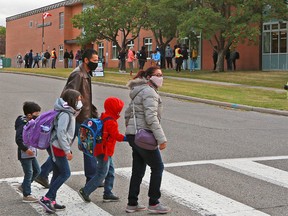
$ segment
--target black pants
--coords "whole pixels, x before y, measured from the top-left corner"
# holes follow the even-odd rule
[[[35,62],[34,60],[33,69],[35,66],[36,64],[39,69],[39,62]]]
[[[56,59],[54,58],[52,58],[52,67],[51,65],[52,69],[55,68],[56,70]]]
[[[128,205],[133,206],[138,206],[138,196],[140,192],[140,186],[146,170],[146,164],[151,168],[151,174],[148,193],[149,199],[149,205],[155,205],[159,203],[159,199],[161,195],[160,189],[162,180],[162,174],[164,169],[164,165],[162,159],[160,151],[158,148],[155,150],[146,150],[139,147],[134,144],[135,136],[133,135],[127,135],[127,139],[129,144],[132,148],[132,156],[133,160],[132,165],[132,173],[130,181],[129,191],[128,198]]]
[[[179,72],[181,71],[182,64],[183,62],[182,58],[175,58],[176,66],[176,71]]]
[[[143,60],[139,59],[139,69],[143,69],[145,64],[145,60]]]
[[[168,70],[169,66],[170,64],[170,68],[173,69],[172,57],[166,57],[167,67]]]

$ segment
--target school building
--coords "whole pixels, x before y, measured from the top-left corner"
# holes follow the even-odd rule
[[[65,50],[72,50],[75,56],[76,51],[81,48],[77,43],[77,38],[80,34],[81,30],[74,28],[72,24],[71,19],[74,15],[78,14],[88,6],[77,0],[67,0],[6,18],[6,57],[12,59],[12,67],[16,67],[16,56],[20,53],[23,57],[31,48],[34,54],[46,50],[50,51],[55,47],[58,55],[56,67],[60,68],[64,67],[63,57]],[[248,41],[244,44],[239,44],[236,48],[240,54],[240,58],[237,62],[237,70],[258,70],[261,68],[264,70],[288,70],[288,43],[287,39],[288,27],[287,22],[282,22],[275,21],[263,24],[262,46],[256,45],[248,45]],[[104,41],[101,43],[92,43],[85,46],[93,48],[98,51],[100,57],[105,57],[106,67],[117,67],[118,63],[116,46],[112,42]],[[199,39],[198,51],[197,68],[203,70],[213,70],[213,65],[212,54],[213,52],[211,44],[206,40],[201,39],[201,35]],[[149,57],[152,50],[156,50],[156,42],[151,31],[141,30],[140,36],[128,45],[133,46],[135,51],[140,50],[141,46],[145,46]],[[42,23],[42,14],[46,12],[51,13]],[[190,41],[184,38],[179,41],[189,46]],[[170,44],[172,48],[178,40],[176,38]],[[145,66],[149,66],[149,59]],[[76,64],[74,59],[73,68]],[[121,34],[118,39],[121,40]]]

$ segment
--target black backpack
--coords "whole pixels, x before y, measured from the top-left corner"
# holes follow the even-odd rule
[[[239,52],[235,52],[237,53],[234,55],[236,55],[236,59],[240,59],[240,55]]]
[[[50,59],[51,55],[49,52],[45,52],[44,56],[46,59]]]

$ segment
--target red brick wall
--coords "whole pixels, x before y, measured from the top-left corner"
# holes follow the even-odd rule
[[[236,69],[239,70],[259,70],[259,45],[252,45],[248,46],[247,44],[248,42],[244,43],[246,44],[239,44],[236,48],[240,55],[240,59],[236,61]],[[209,42],[210,41],[204,40],[203,39],[202,54],[202,69],[205,70],[213,70],[213,61],[212,57],[213,51],[212,47]],[[227,70],[227,65],[225,60],[224,65],[225,70]]]
[[[23,55],[32,48],[34,53],[40,53],[42,49],[42,28],[37,28],[37,24],[42,24],[42,12],[40,13],[6,22],[6,56],[12,59],[12,67],[16,67],[15,60],[16,56],[19,52]],[[63,41],[68,40],[72,40],[77,38],[80,34],[81,30],[72,27],[71,17],[82,12],[82,4],[76,4],[76,5],[64,7],[64,6],[48,11],[52,16],[46,18],[44,23],[52,22],[51,26],[44,27],[45,33],[43,50],[48,49],[50,52],[54,47],[59,54],[59,45],[64,45],[64,52],[66,48],[68,51],[73,50],[74,56],[76,52],[81,47],[76,44],[68,44]],[[249,46],[241,44],[236,48],[240,54],[240,58],[237,62],[237,69],[242,70],[259,70],[259,51],[258,46]],[[209,42],[203,39],[201,54],[201,64],[203,70],[212,70],[213,66],[212,55],[212,48]],[[144,38],[152,38],[152,49],[156,50],[156,42],[151,31],[142,30],[139,37],[134,42],[134,50],[138,51],[144,43]],[[111,42],[105,41],[104,44],[104,53],[108,67],[118,67],[118,59],[112,59],[112,46]],[[64,29],[59,29],[59,13],[64,12]],[[63,68],[63,61],[58,59],[55,67]],[[176,43],[176,38],[170,44],[172,48]],[[98,50],[97,44],[87,45],[93,47]],[[145,66],[146,69],[150,64],[149,59]],[[119,33],[119,41],[122,41],[122,35]],[[31,20],[33,25],[30,29],[29,24]],[[75,59],[73,62],[73,68],[75,65]],[[108,57],[106,56],[106,52],[108,52]],[[136,62],[136,67],[138,67],[138,63]]]

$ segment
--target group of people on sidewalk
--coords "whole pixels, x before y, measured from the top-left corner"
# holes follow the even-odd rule
[[[195,71],[198,54],[197,48],[193,47],[190,52],[185,45],[176,44],[172,50],[169,43],[165,49],[162,54],[160,47],[151,52],[150,61],[150,66],[156,66],[161,68],[164,67],[165,61],[166,59],[166,69],[175,69],[177,73],[182,70],[190,70],[190,72]],[[123,49],[119,52],[118,57],[119,61],[119,65],[118,65],[120,73],[126,73],[126,66],[125,64],[127,59],[128,66],[130,71],[130,75],[132,75],[134,71],[135,65],[135,60],[138,59],[138,63],[139,69],[143,69],[146,62],[148,58],[147,56],[146,47],[142,46],[140,50],[135,53],[132,46],[127,50]]]
[[[25,68],[35,68],[36,65],[38,69],[39,68],[41,67],[44,68],[49,67],[50,63],[50,59],[52,60],[51,63],[51,69],[56,68],[56,63],[57,55],[55,47],[51,52],[51,53],[47,50],[44,52],[37,53],[39,52],[37,52],[34,54],[32,49],[23,56],[19,52],[16,57],[16,63],[18,68],[21,68],[23,63]]]
[[[51,140],[51,146],[47,149],[48,155],[46,162],[40,167],[36,159],[37,153],[36,149],[23,142],[22,134],[24,127],[29,120],[37,118],[40,114],[41,108],[37,103],[26,101],[23,105],[24,114],[19,116],[15,121],[16,141],[18,148],[18,158],[21,163],[24,174],[24,180],[18,188],[23,194],[23,202],[39,202],[49,214],[61,210],[65,210],[66,206],[57,202],[57,193],[59,189],[67,180],[71,174],[69,163],[73,158],[71,147],[78,133],[81,123],[90,118],[98,118],[103,119],[109,117],[104,123],[104,131],[107,136],[102,142],[106,152],[93,158],[83,153],[84,163],[84,171],[87,183],[79,189],[79,195],[86,202],[91,202],[89,195],[100,187],[104,187],[103,202],[119,201],[119,197],[112,192],[114,184],[115,175],[113,158],[116,142],[128,142],[132,150],[132,173],[128,195],[128,202],[125,211],[129,213],[147,210],[153,213],[168,213],[172,209],[159,202],[161,195],[160,188],[164,166],[160,151],[166,148],[167,140],[161,125],[161,115],[163,107],[161,98],[157,91],[163,85],[163,74],[159,67],[151,67],[146,70],[140,70],[128,84],[131,101],[125,112],[125,122],[126,130],[125,135],[119,132],[117,121],[124,106],[124,102],[119,98],[111,96],[104,101],[104,111],[99,117],[97,109],[92,103],[92,95],[91,72],[97,68],[98,62],[98,56],[96,51],[92,49],[86,49],[82,55],[83,62],[71,73],[61,94],[56,100],[54,107],[59,113],[54,121],[54,127],[51,136],[55,138]],[[151,130],[159,146],[154,150],[143,149],[135,143],[135,135],[139,129]],[[151,168],[151,175],[148,195],[149,199],[148,207],[139,203],[138,198],[140,191],[140,187],[147,165]],[[32,195],[31,184],[34,180],[49,190],[39,199]],[[48,175],[52,172],[52,178],[49,184]]]

